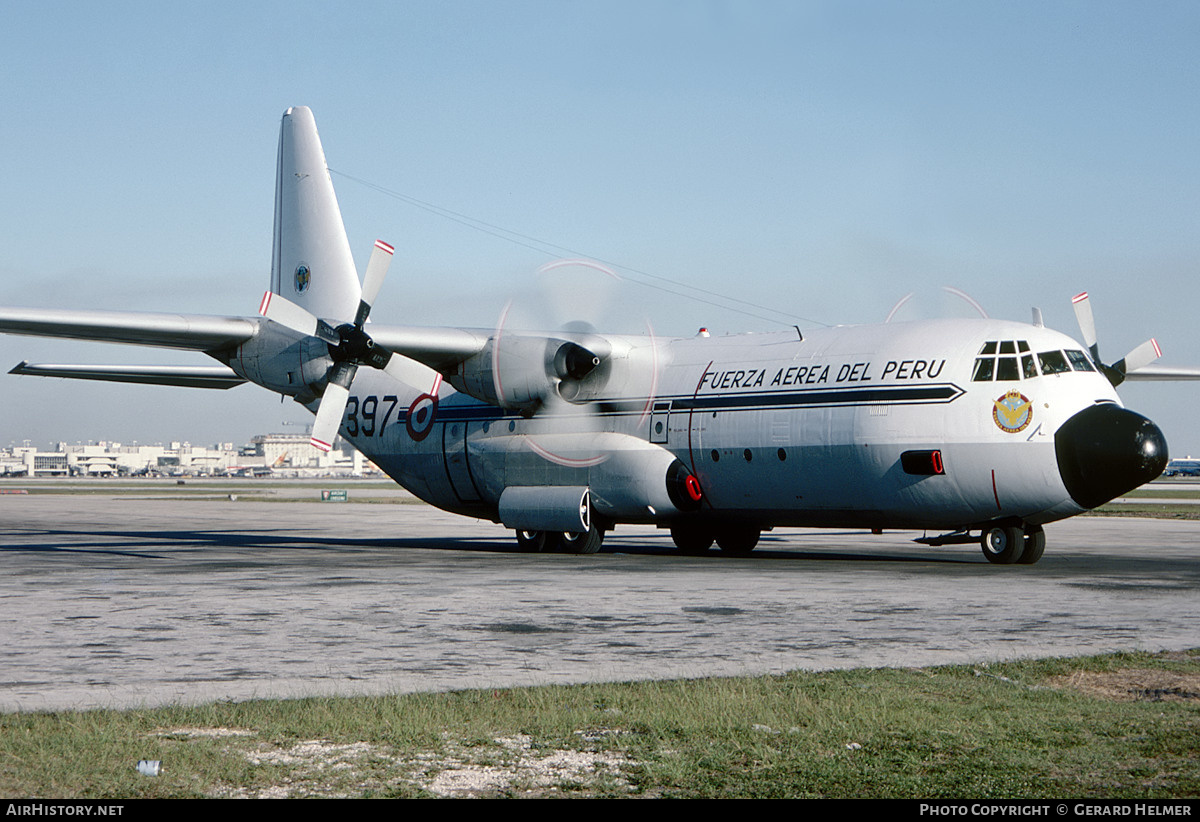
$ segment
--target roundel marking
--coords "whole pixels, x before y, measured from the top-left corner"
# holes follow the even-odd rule
[[[1027,397],[1016,390],[1010,390],[1006,394],[994,401],[992,414],[994,422],[1003,431],[1010,433],[1017,433],[1025,429],[1032,420],[1033,412],[1032,402]]]
[[[432,429],[436,416],[438,401],[437,397],[429,394],[422,394],[415,399],[408,410],[405,421],[407,431],[411,439],[418,442],[426,438]]]

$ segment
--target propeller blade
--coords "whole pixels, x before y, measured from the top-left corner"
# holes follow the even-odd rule
[[[1072,298],[1072,303],[1085,346],[1089,348],[1095,362],[1100,363],[1094,317],[1088,293],[1083,292]]]
[[[402,355],[393,354],[383,369],[390,376],[416,388],[422,388],[431,384],[440,386],[442,375],[425,365]],[[430,394],[437,395],[436,387]]]
[[[360,327],[365,323],[371,308],[381,288],[394,254],[394,247],[381,240],[377,240],[375,244],[365,272],[359,307],[354,324]]]
[[[318,322],[316,317],[303,308],[275,293],[268,291],[263,295],[259,310],[259,314],[292,330],[307,336],[315,336]]]
[[[358,367],[350,362],[337,362],[330,370],[328,383],[318,409],[311,436],[311,444],[320,450],[328,452],[332,448],[332,444],[338,433],[349,397],[349,388]]]
[[[259,310],[260,315],[265,317],[303,335],[317,337],[336,346],[340,341],[340,336],[334,328],[324,321],[317,318],[305,309],[277,294],[267,290],[264,294]]]
[[[1131,372],[1148,365],[1161,357],[1161,349],[1156,340],[1152,338],[1138,346],[1129,353],[1121,360],[1114,364],[1114,368],[1127,375]]]

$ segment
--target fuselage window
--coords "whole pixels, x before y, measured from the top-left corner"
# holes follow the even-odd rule
[[[1053,374],[1069,372],[1071,369],[1061,351],[1039,352],[1038,357],[1042,374]]]
[[[994,358],[980,358],[976,360],[973,381],[991,381],[993,377],[994,362]]]
[[[1090,360],[1083,351],[1075,350],[1067,350],[1066,354],[1073,369],[1077,371],[1093,371],[1095,370]]]
[[[1038,376],[1033,354],[1026,354],[1021,358],[1024,376],[1027,380]]]
[[[996,380],[1019,380],[1018,362],[1016,357],[1000,357],[997,362]]]

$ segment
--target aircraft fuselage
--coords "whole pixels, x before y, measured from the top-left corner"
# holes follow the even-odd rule
[[[1038,525],[1081,513],[1111,489],[1113,497],[1157,475],[1166,459],[1166,445],[1154,424],[1123,409],[1112,386],[1069,337],[1048,328],[998,320],[950,320],[921,323],[841,327],[811,331],[677,339],[627,338],[600,395],[585,408],[560,401],[534,415],[489,404],[442,385],[436,404],[421,390],[369,369],[356,379],[340,432],[390,476],[427,502],[456,513],[498,520],[500,500],[507,488],[583,487],[593,489],[592,502],[602,522],[670,522],[680,516],[750,523],[761,529],[779,526],[965,529],[1008,520]],[[1134,429],[1116,441],[1085,445],[1086,457],[1059,433],[1071,419],[1102,405]],[[698,480],[700,501],[667,499],[658,487],[677,460]],[[292,385],[307,383],[306,375],[322,373],[321,350],[310,339],[286,349],[296,361]],[[1119,475],[1095,488],[1088,474],[1114,467]],[[277,353],[269,372],[282,374]]]

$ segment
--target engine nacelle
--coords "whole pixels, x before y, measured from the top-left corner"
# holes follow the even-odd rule
[[[483,401],[510,410],[535,411],[555,395],[567,401],[576,402],[592,397],[606,382],[608,370],[605,359],[609,348],[601,337],[589,338],[582,343],[557,337],[505,334],[490,338],[482,351],[462,363],[449,381],[456,389]]]
[[[332,362],[327,343],[313,337],[297,338],[296,334],[273,323],[264,322],[255,336],[239,347],[228,363],[236,373],[271,390],[290,396],[313,395],[313,386],[322,385]]]

